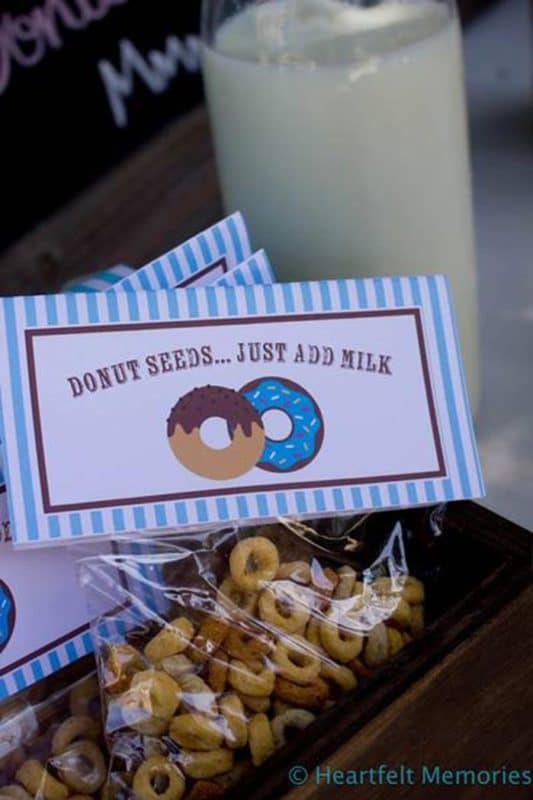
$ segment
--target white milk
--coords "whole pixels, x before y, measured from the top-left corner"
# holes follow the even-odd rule
[[[213,46],[204,50],[204,71],[226,211],[243,210],[257,246],[265,246],[281,280],[444,272],[451,278],[459,320],[464,358],[473,408],[478,404],[478,354],[476,277],[460,32],[446,5],[429,0],[404,3],[394,0],[366,9],[332,0],[268,0],[234,15],[219,29]]]

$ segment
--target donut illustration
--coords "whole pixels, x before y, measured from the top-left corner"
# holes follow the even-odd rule
[[[256,466],[269,472],[286,473],[301,469],[311,462],[317,455],[322,445],[324,437],[324,421],[319,407],[310,393],[297,383],[281,377],[268,377],[254,380],[242,387],[240,393],[251,405],[260,417],[270,410],[277,410],[286,414],[291,423],[291,432],[284,440],[275,440],[265,436],[265,445]]]
[[[5,582],[0,579],[0,653],[4,650],[11,639],[15,625],[16,610],[15,609],[15,602],[11,591]]]
[[[208,385],[201,388],[197,388],[183,396],[173,408],[167,421],[167,436],[170,447],[177,460],[190,471],[202,477],[214,480],[230,480],[246,473],[255,466],[263,451],[265,444],[265,435],[263,425],[259,414],[245,397],[230,388]],[[200,435],[200,428],[205,421],[213,417],[220,417],[226,421],[231,442],[228,446],[222,449],[211,448],[204,443]]]

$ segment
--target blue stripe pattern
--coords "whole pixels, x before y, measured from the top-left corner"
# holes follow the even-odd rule
[[[139,269],[133,274],[112,286],[111,292],[127,292],[131,294],[140,291],[150,291],[172,289],[200,273],[222,257],[226,258],[227,268],[231,270],[250,257],[252,252],[249,236],[242,216],[237,213],[206,230]]]
[[[146,293],[142,313],[155,321],[168,318],[197,318],[206,313],[210,318],[247,313],[251,317],[267,312],[271,315],[299,312],[302,306],[320,312],[351,310],[350,297],[358,297],[358,307],[371,310],[388,304],[388,297],[394,298],[395,305],[409,306],[415,297],[423,308],[424,317],[435,329],[435,344],[427,356],[438,359],[432,370],[442,377],[442,402],[436,394],[440,412],[452,432],[452,440],[445,453],[448,471],[447,480],[424,480],[407,483],[389,481],[373,486],[332,487],[331,491],[293,491],[289,482],[285,491],[268,492],[268,486],[259,493],[214,497],[212,502],[176,502],[132,507],[104,509],[67,515],[49,515],[44,526],[39,527],[35,499],[32,490],[28,433],[22,402],[21,356],[17,340],[16,300],[2,299],[4,333],[9,344],[8,355],[12,384],[10,406],[17,437],[21,463],[14,481],[25,488],[23,526],[14,532],[18,543],[31,543],[41,536],[51,539],[111,534],[126,530],[146,529],[150,510],[150,525],[161,527],[249,518],[257,515],[274,517],[280,514],[309,514],[400,506],[407,496],[410,504],[434,503],[457,496],[454,479],[460,483],[460,497],[479,496],[481,482],[477,474],[469,475],[467,457],[477,464],[475,446],[468,433],[470,421],[465,415],[464,404],[456,400],[457,372],[457,342],[446,337],[442,305],[447,289],[438,277],[423,278],[382,278],[357,281],[320,282],[316,284],[290,284],[256,287],[188,289],[184,292]],[[35,325],[45,319],[56,319],[60,325],[66,318],[84,320],[87,299],[77,295],[72,298],[25,298],[22,306],[27,325]],[[96,323],[104,323],[121,317],[125,311],[134,319],[141,318],[141,309],[137,297],[131,293],[121,295],[117,292],[90,296]]]

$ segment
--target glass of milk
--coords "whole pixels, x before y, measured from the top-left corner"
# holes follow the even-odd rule
[[[453,288],[472,407],[478,407],[478,346],[476,273],[461,37],[456,7],[448,0],[203,0],[203,57],[205,84],[226,211],[243,210],[255,242],[268,250],[280,281],[400,274],[448,273]]]

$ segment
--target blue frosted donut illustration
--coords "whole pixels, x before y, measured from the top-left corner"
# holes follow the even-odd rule
[[[7,585],[0,579],[0,652],[4,650],[12,636],[15,623],[15,603],[11,591]]]
[[[308,391],[296,383],[282,377],[268,377],[254,380],[241,388],[240,392],[250,403],[260,416],[271,410],[282,411],[291,421],[291,430],[288,436],[282,440],[270,439],[266,430],[264,449],[256,466],[271,472],[286,473],[298,470],[310,463],[317,455],[322,445],[324,436],[324,421],[319,407]]]

